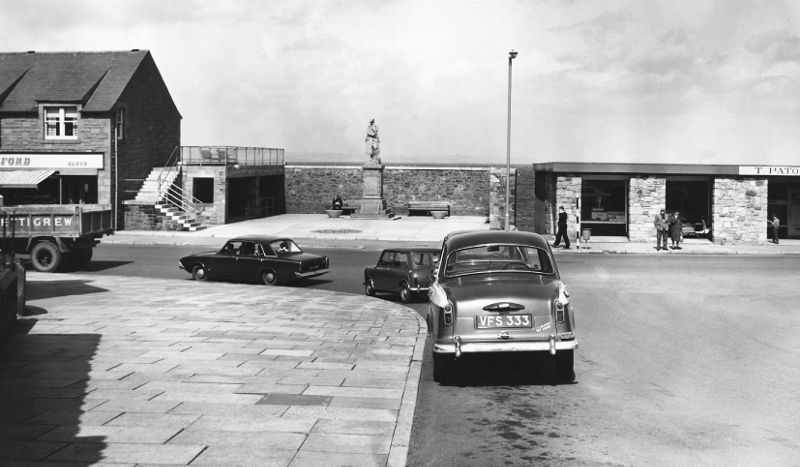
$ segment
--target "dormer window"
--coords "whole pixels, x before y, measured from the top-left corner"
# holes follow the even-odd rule
[[[45,139],[77,139],[78,135],[78,106],[48,106],[44,108],[44,131]]]

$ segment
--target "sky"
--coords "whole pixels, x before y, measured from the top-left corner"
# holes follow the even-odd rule
[[[364,138],[371,118],[378,124],[383,163],[473,163],[505,165],[508,146],[509,74],[511,83],[510,155],[513,164],[552,162],[619,162],[758,165],[800,165],[800,3],[795,0],[704,0],[699,2],[666,0],[315,0],[172,0],[0,0],[0,52],[150,49],[182,117],[182,145],[221,145],[284,148],[287,162],[366,162]],[[509,51],[519,51],[509,70]]]

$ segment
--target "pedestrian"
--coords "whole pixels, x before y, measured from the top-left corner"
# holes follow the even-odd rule
[[[565,249],[570,249],[570,243],[569,236],[567,230],[567,226],[568,216],[563,206],[560,206],[559,209],[558,228],[556,237],[555,242],[552,246],[557,248],[559,245],[562,238],[563,238],[565,245]]]
[[[334,210],[338,210],[342,209],[343,204],[343,200],[339,194],[336,194],[332,201],[332,209]]]
[[[672,249],[681,249],[680,245],[682,233],[682,223],[679,212],[676,211],[673,216],[671,216],[669,221],[670,225],[670,232],[672,243]]]
[[[772,213],[772,221],[767,221],[772,228],[771,232],[772,240],[773,244],[779,244],[778,232],[780,225],[780,221],[776,213]]]
[[[657,251],[661,250],[663,244],[663,249],[667,251],[667,238],[669,226],[669,222],[666,214],[666,210],[662,208],[659,214],[656,214],[654,218],[654,224],[656,229],[657,239]]]

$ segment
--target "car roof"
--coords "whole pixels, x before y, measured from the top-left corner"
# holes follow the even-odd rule
[[[439,252],[440,248],[422,247],[418,248],[410,247],[398,247],[396,248],[386,248],[382,251],[400,252],[415,253],[435,253]]]
[[[269,243],[280,240],[292,240],[286,237],[269,236],[261,235],[248,235],[244,236],[240,236],[232,238],[226,241],[251,241],[263,243]]]
[[[477,245],[494,244],[499,243],[527,245],[539,248],[547,249],[547,242],[541,235],[531,232],[496,230],[479,230],[477,231],[461,231],[451,232],[445,239],[446,246],[450,250],[455,250]]]

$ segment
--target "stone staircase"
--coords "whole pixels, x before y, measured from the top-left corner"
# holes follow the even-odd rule
[[[162,186],[159,180],[160,176],[164,181],[166,187],[172,187],[179,173],[176,169],[171,170],[158,167],[152,170],[137,193],[133,201],[135,204],[151,204],[162,214],[181,225],[181,230],[186,231],[196,231],[205,229],[207,226],[198,221],[196,215],[182,210],[174,204],[169,201],[170,197],[169,189],[162,191],[160,187]]]

